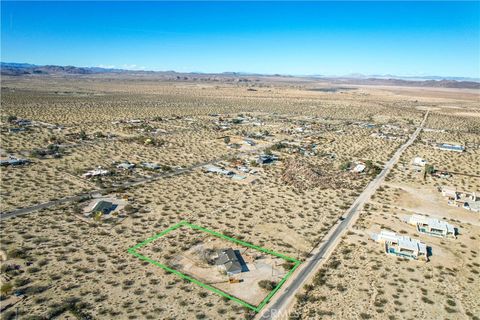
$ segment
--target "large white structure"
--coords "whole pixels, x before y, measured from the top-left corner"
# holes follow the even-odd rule
[[[376,241],[384,244],[385,248],[385,253],[387,254],[418,260],[419,258],[423,258],[428,262],[427,250],[427,246],[423,243],[417,240],[411,238],[407,236],[398,235],[391,231],[385,230],[381,230],[381,232],[377,234],[372,234],[372,239]]]
[[[461,145],[457,145],[445,143],[441,144],[438,144],[437,147],[438,149],[446,151],[463,152],[465,151],[465,147]]]
[[[456,238],[456,231],[454,226],[444,221],[428,217],[421,215],[414,214],[404,219],[405,222],[416,226],[418,232],[433,236],[444,237],[449,237]]]

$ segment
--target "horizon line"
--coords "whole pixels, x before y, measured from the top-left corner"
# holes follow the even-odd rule
[[[269,73],[265,73],[249,71],[218,71],[220,72],[196,71],[179,71],[172,69],[157,69],[155,68],[149,69],[143,66],[138,66],[134,64],[125,64],[121,66],[98,64],[100,65],[88,66],[81,66],[70,64],[65,65],[59,64],[39,64],[27,62],[12,62],[0,61],[1,64],[9,64],[30,65],[34,67],[45,67],[49,66],[64,67],[72,67],[76,68],[113,70],[139,72],[172,72],[182,74],[198,74],[211,75],[234,74],[249,76],[272,76],[295,77],[333,78],[347,78],[351,79],[372,78],[385,77],[398,80],[407,79],[414,79],[426,81],[430,80],[437,81],[445,80],[462,81],[469,81],[480,82],[480,77],[463,76],[455,75],[402,75],[385,73],[387,74],[365,74],[361,72],[352,72],[348,74],[338,75],[340,74],[323,74],[319,73],[303,74]],[[455,80],[457,79],[464,79],[462,80]]]

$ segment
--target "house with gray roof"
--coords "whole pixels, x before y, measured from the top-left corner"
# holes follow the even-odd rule
[[[239,250],[227,249],[219,250],[219,254],[215,261],[215,265],[216,265],[225,270],[228,275],[231,275],[249,271],[247,267],[245,262],[241,256]]]
[[[29,160],[25,159],[21,159],[13,157],[11,157],[7,160],[0,160],[0,166],[10,166],[8,165],[15,166],[24,165],[29,163]]]
[[[91,213],[94,213],[101,212],[104,214],[108,214],[113,211],[117,208],[117,205],[111,202],[103,200],[99,200],[101,201],[96,202],[91,211]]]
[[[124,162],[123,162],[117,165],[117,169],[128,170],[132,170],[134,169],[136,165],[133,163],[131,163],[127,161],[126,161]]]
[[[223,175],[227,176],[231,176],[235,173],[233,171],[227,170],[214,165],[208,164],[203,166],[204,171],[208,173],[214,173]]]
[[[263,154],[259,156],[256,162],[259,164],[268,164],[273,163],[273,162],[278,160],[278,157],[274,155],[264,154]]]
[[[161,168],[160,165],[156,164],[157,163],[144,162],[140,165],[144,168],[153,170],[157,170]]]

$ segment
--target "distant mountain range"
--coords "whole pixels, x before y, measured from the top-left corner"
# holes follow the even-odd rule
[[[34,74],[40,75],[45,74],[45,75],[52,74],[88,74],[111,73],[123,73],[130,72],[129,70],[115,69],[111,69],[95,67],[82,67],[68,66],[46,65],[43,66],[25,63],[11,63],[1,62],[0,65],[2,75],[9,75],[16,76]]]
[[[78,75],[101,74],[155,74],[166,76],[170,79],[183,80],[198,80],[199,76],[202,80],[213,78],[218,80],[219,77],[232,78],[244,78],[239,81],[248,81],[248,77],[258,78],[263,77],[288,78],[304,78],[314,80],[327,80],[335,83],[365,85],[383,85],[406,86],[434,87],[453,88],[463,88],[480,89],[480,79],[460,77],[416,76],[374,75],[353,74],[342,76],[331,76],[317,75],[295,76],[275,74],[276,75],[266,75],[253,73],[237,72],[225,72],[218,74],[211,74],[198,72],[192,73],[180,73],[173,71],[153,71],[131,70],[109,68],[93,67],[60,66],[54,65],[37,65],[25,63],[14,63],[0,62],[1,75],[9,76],[48,75]]]

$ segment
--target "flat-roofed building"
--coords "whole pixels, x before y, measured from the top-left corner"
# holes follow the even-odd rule
[[[385,230],[381,230],[381,232],[377,234],[372,234],[372,239],[376,241],[384,244],[386,254],[417,260],[422,258],[428,261],[427,246],[423,243],[417,240],[411,238],[407,236],[398,235],[391,231]]]
[[[456,189],[452,188],[444,187],[442,187],[441,192],[442,192],[442,196],[446,197],[450,200],[456,200],[460,197],[459,196],[457,192]]]
[[[458,191],[452,188],[442,187],[441,190],[443,196],[447,198],[449,205],[459,207],[471,211],[476,212],[480,212],[480,196],[478,196],[476,192],[470,192]]]
[[[367,168],[366,167],[364,164],[360,163],[356,165],[351,171],[355,173],[360,173],[365,172],[363,171]]]
[[[117,208],[117,205],[111,202],[103,200],[99,200],[101,201],[96,202],[91,210],[92,213],[95,213],[100,212],[104,214],[108,214],[113,211]]]
[[[464,146],[451,144],[446,143],[442,143],[437,145],[437,148],[441,150],[448,151],[463,152],[465,151],[465,147]]]
[[[214,173],[229,176],[233,175],[234,173],[233,171],[227,170],[214,165],[208,164],[203,166],[204,171],[208,172],[209,173]]]
[[[82,175],[82,177],[87,179],[88,178],[100,176],[103,176],[109,174],[109,171],[99,168],[89,171]]]
[[[424,159],[420,157],[415,157],[413,161],[413,164],[416,166],[422,166],[422,167],[426,165],[427,163],[428,162]]]
[[[405,218],[404,221],[415,226],[416,226],[418,232],[433,236],[443,237],[447,237],[456,238],[456,230],[454,226],[444,221],[428,217],[421,215],[415,214]]]

